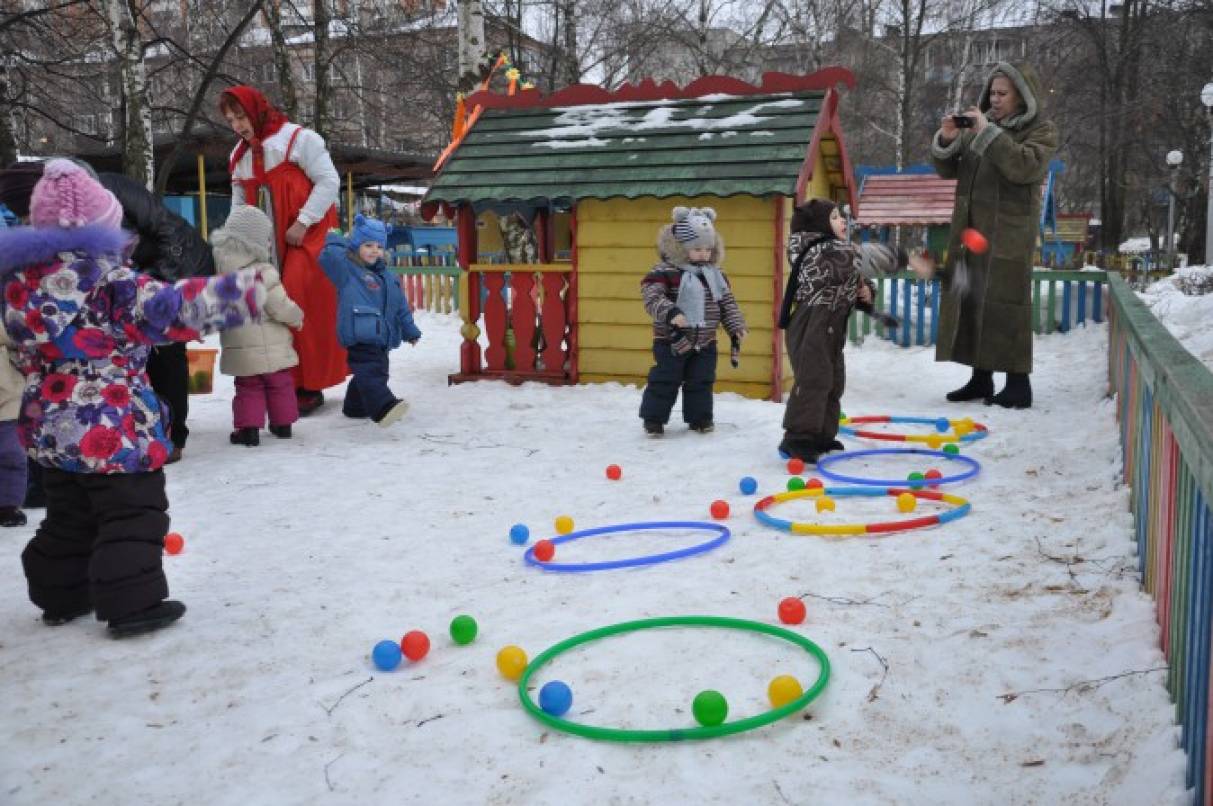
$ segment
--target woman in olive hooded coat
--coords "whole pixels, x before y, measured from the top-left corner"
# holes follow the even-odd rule
[[[1032,67],[998,63],[988,77],[979,103],[962,114],[972,122],[968,128],[957,127],[951,116],[946,116],[932,142],[932,157],[939,176],[957,179],[948,258],[944,271],[936,360],[962,363],[974,368],[968,384],[946,395],[952,401],[980,399],[1009,408],[1028,408],[1033,400],[1028,376],[1032,370],[1031,274],[1042,201],[1041,187],[1060,139],[1056,125],[1042,118],[1040,82]],[[967,227],[978,230],[988,242],[988,248],[979,254],[964,248],[960,236]],[[996,370],[1007,373],[1006,387],[995,396],[992,375]]]

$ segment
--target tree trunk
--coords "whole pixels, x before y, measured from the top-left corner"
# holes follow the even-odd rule
[[[326,0],[314,0],[314,74],[315,78],[314,117],[312,128],[322,136],[326,138],[329,102],[331,98],[329,79],[329,14]]]
[[[270,32],[274,64],[280,91],[282,108],[288,119],[298,120],[298,98],[291,68],[289,54],[282,28],[280,0],[270,0],[266,7],[266,20]]]
[[[561,77],[567,85],[573,85],[579,83],[581,79],[581,73],[578,49],[578,37],[577,10],[575,0],[561,0],[560,7],[560,12],[563,19],[562,73]]]
[[[127,0],[103,0],[108,31],[118,62],[122,80],[122,97],[124,109],[122,159],[123,173],[141,182],[150,190],[154,175],[154,158],[151,108],[147,98],[147,76],[143,53],[143,44],[137,27],[132,9]]]
[[[13,108],[9,101],[9,81],[7,59],[6,55],[0,57],[0,167],[8,166],[17,160],[18,152],[15,131],[15,119],[13,113]]]
[[[482,67],[485,60],[485,30],[483,8],[480,0],[467,0],[458,4],[458,27],[459,31],[458,54],[458,66],[459,72],[458,91],[467,94],[473,91],[478,83],[483,80]]]

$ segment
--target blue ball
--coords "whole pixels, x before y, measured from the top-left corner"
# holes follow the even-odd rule
[[[947,433],[951,428],[949,420],[945,418],[940,418],[935,421],[935,427],[938,432],[943,433]]]
[[[390,640],[382,640],[375,645],[372,652],[372,659],[376,667],[383,671],[391,671],[397,668],[401,662],[402,652],[398,643]]]
[[[529,529],[525,524],[519,523],[512,526],[509,533],[511,542],[516,545],[525,545],[529,539]]]
[[[778,454],[782,460],[786,461],[790,458],[790,454],[781,449],[777,449]]]
[[[739,485],[740,490],[743,494],[748,495],[754,494],[757,489],[757,481],[752,477],[746,476],[741,479]]]
[[[539,695],[539,703],[542,710],[553,716],[559,717],[564,715],[571,707],[573,695],[570,688],[564,683],[560,681],[550,681],[541,688]]]

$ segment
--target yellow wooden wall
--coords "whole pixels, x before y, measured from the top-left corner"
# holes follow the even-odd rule
[[[724,267],[750,330],[744,343],[739,368],[733,368],[728,361],[728,337],[720,330],[717,391],[732,391],[763,400],[771,395],[774,326],[773,303],[774,295],[775,199],[738,196],[729,198],[701,197],[696,198],[580,200],[577,207],[579,369],[582,382],[614,381],[642,385],[652,364],[651,321],[641,302],[640,280],[658,262],[656,239],[659,228],[671,222],[671,209],[678,205],[716,208],[717,228],[726,245]]]

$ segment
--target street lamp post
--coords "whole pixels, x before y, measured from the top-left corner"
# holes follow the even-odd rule
[[[1206,188],[1208,197],[1206,219],[1205,256],[1205,265],[1213,265],[1213,123],[1211,123],[1210,146],[1210,161],[1208,175],[1208,180]],[[1201,94],[1201,99],[1208,113],[1213,117],[1213,81],[1203,87]]]
[[[1174,233],[1175,229],[1175,204],[1177,192],[1176,177],[1184,156],[1180,150],[1172,150],[1166,154],[1166,162],[1170,169],[1170,177],[1168,195],[1167,250],[1167,266],[1169,270],[1174,271],[1176,266],[1176,254]]]

